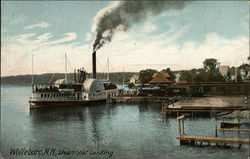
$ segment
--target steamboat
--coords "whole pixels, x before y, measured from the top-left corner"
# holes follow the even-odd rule
[[[100,80],[96,78],[96,50],[92,54],[92,60],[93,78],[87,78],[87,73],[84,68],[79,69],[77,70],[78,76],[78,80],[76,77],[76,72],[74,72],[74,81],[67,79],[67,72],[64,79],[60,79],[56,81],[52,84],[35,84],[34,85],[32,81],[32,95],[29,99],[30,109],[39,108],[49,107],[72,106],[84,106],[93,105],[97,104],[104,103],[119,94],[119,90],[116,85],[112,83],[109,79],[104,80]],[[67,69],[67,65],[65,61],[66,70]],[[66,60],[66,54],[65,57]]]

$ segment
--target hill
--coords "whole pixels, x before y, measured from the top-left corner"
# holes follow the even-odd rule
[[[1,84],[31,84],[32,78],[32,75],[17,75],[15,76],[9,76],[1,77]],[[47,73],[45,74],[36,74],[33,76],[34,78],[34,83],[53,83],[58,79],[62,79],[66,76],[65,75],[64,73]],[[129,80],[131,76],[139,73],[133,72],[115,72],[109,74],[111,81],[117,84],[121,84],[123,81],[123,73],[124,75],[124,83],[127,84],[129,83]],[[106,78],[106,74],[104,73],[97,73],[97,78],[101,79],[105,79]],[[74,74],[72,73],[68,73],[68,79],[74,80]],[[92,74],[88,74],[89,78],[91,75]]]

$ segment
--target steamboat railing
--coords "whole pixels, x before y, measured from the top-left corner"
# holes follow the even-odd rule
[[[29,101],[32,101],[30,102],[35,101],[88,101],[85,99],[77,98],[73,97],[69,97],[57,98],[49,98],[35,97],[29,97]]]

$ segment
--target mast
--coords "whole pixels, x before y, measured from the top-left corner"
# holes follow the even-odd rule
[[[236,84],[238,79],[237,78],[237,60],[236,62],[237,58],[236,53],[235,51],[235,80]]]
[[[33,52],[32,55],[32,86],[34,83],[34,78],[33,73],[34,75],[34,70],[33,57]]]
[[[65,52],[65,81],[67,84],[67,57]]]
[[[235,66],[235,81],[237,84],[237,66]]]
[[[32,87],[32,97],[33,99],[34,86],[34,77],[33,73],[34,75],[34,70],[33,57],[33,52],[32,55],[32,79],[31,83]]]
[[[74,82],[77,83],[76,80],[76,69],[74,69]]]
[[[124,90],[124,65],[123,67],[123,86],[122,84]]]
[[[107,75],[107,79],[109,79],[109,57],[107,60],[108,68]]]

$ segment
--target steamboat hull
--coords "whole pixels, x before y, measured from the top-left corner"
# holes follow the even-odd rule
[[[89,106],[93,105],[104,104],[106,103],[106,99],[99,99],[101,100],[84,101],[29,101],[30,107],[30,109],[49,108],[52,107],[67,107],[84,106]]]

